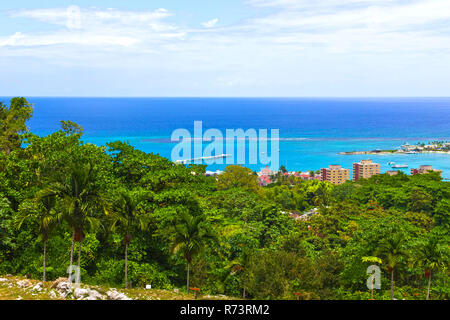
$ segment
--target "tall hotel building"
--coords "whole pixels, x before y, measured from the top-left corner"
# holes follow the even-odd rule
[[[350,179],[350,176],[349,169],[341,168],[341,166],[339,165],[330,165],[329,168],[322,168],[321,171],[321,175],[322,181],[328,181],[332,183],[333,184],[342,184],[346,182],[346,181]]]
[[[380,174],[380,164],[377,163],[373,163],[372,160],[362,160],[358,163],[353,163],[353,180],[356,181],[362,178],[366,178],[365,179],[369,178],[374,175]]]

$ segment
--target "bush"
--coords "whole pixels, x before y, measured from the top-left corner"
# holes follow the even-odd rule
[[[129,268],[128,270],[129,280],[131,280],[134,287],[144,287],[148,284],[152,285],[152,288],[165,289],[173,289],[171,284],[167,273],[162,271],[154,264],[141,264],[129,261]]]

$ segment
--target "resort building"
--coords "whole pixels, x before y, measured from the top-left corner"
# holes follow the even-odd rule
[[[274,171],[269,168],[269,166],[267,166],[264,168],[259,172],[257,172],[258,178],[258,184],[261,186],[265,186],[273,182],[273,177],[278,174],[278,171]]]
[[[349,169],[342,168],[340,165],[330,165],[329,168],[322,168],[321,171],[321,180],[324,181],[328,181],[332,183],[333,184],[342,184],[346,182],[346,181],[350,179],[349,177],[350,177]]]
[[[401,146],[401,150],[404,152],[418,151],[419,150],[423,149],[423,147],[415,145],[411,145],[407,143],[405,143],[405,144]]]
[[[257,173],[259,177],[260,176],[272,176],[277,174],[279,172],[271,170],[268,165],[267,167],[266,165],[266,167],[261,170],[261,171]]]
[[[374,175],[380,174],[380,164],[377,163],[373,163],[372,160],[362,160],[358,163],[353,163],[353,180],[356,181],[362,178],[366,179],[371,177]]]
[[[411,169],[411,175],[419,174],[423,174],[432,171],[441,173],[443,171],[435,169],[430,165],[422,165],[417,169]]]
[[[271,183],[272,183],[272,181],[270,177],[271,176],[265,175],[261,175],[259,176],[258,177],[258,182],[259,186],[266,186]]]
[[[322,180],[322,175],[320,174],[315,174],[311,175],[310,172],[300,172],[295,175],[298,177],[299,177],[304,180]]]

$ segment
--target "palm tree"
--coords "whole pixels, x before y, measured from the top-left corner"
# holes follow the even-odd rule
[[[193,257],[202,251],[206,242],[212,240],[216,239],[206,224],[203,215],[200,214],[196,215],[192,215],[186,211],[180,213],[180,222],[174,225],[173,230],[174,234],[171,247],[171,251],[174,253],[181,252],[186,260],[187,264],[187,291],[189,294],[189,287],[190,269]]]
[[[81,244],[85,237],[84,231],[88,227],[95,229],[99,227],[100,223],[96,214],[101,208],[107,214],[105,198],[95,181],[93,166],[89,163],[84,164],[74,164],[69,168],[69,172],[65,175],[60,175],[58,179],[38,194],[38,197],[42,198],[50,196],[55,196],[60,199],[63,210],[62,218],[65,219],[72,230],[72,240],[69,271],[72,272],[74,246],[75,242],[79,242],[78,255],[78,266],[80,266],[81,256]]]
[[[314,196],[313,195],[312,202],[313,202],[315,206],[327,206],[330,202],[330,200],[331,184],[326,183],[322,182],[316,182],[318,183],[313,183],[308,189],[309,192],[313,192]]]
[[[429,300],[430,296],[432,271],[440,269],[445,263],[445,261],[448,256],[444,251],[444,249],[440,246],[439,241],[437,237],[430,237],[424,244],[417,249],[417,261],[419,265],[425,269],[425,274],[428,279],[428,284],[426,300]]]
[[[391,299],[394,299],[394,272],[400,263],[403,258],[407,257],[408,253],[404,248],[405,240],[403,233],[396,233],[392,234],[383,241],[381,243],[378,253],[383,254],[385,257],[384,262],[385,260],[388,267],[388,270],[391,274]]]
[[[247,298],[246,297],[246,290],[245,273],[250,262],[251,254],[250,255],[250,251],[251,250],[243,248],[242,253],[238,258],[231,261],[228,266],[229,267],[231,268],[231,274],[237,274],[235,273],[245,274],[242,276],[243,286],[243,299]]]
[[[59,217],[55,210],[56,202],[56,196],[47,196],[49,197],[36,198],[33,203],[24,202],[22,206],[19,211],[17,223],[17,228],[20,229],[23,224],[26,220],[32,220],[36,219],[38,223],[39,228],[39,232],[41,233],[43,241],[43,281],[46,282],[46,268],[47,246],[47,242],[49,238],[51,232],[54,227],[56,227],[59,220]]]
[[[131,232],[136,228],[143,230],[147,227],[147,220],[142,211],[142,206],[143,202],[149,199],[149,194],[141,191],[132,192],[124,189],[118,191],[118,197],[116,203],[114,203],[112,221],[111,229],[113,230],[120,229],[120,232],[124,235],[125,249],[125,289],[128,289],[128,247],[132,237]]]

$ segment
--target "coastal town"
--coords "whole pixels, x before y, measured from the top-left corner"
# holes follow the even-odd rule
[[[284,176],[294,176],[306,180],[314,180],[327,181],[336,185],[342,184],[350,180],[350,170],[346,168],[343,168],[339,165],[331,165],[327,168],[323,168],[318,172],[290,172],[274,171],[267,167],[258,172],[258,181],[261,187],[274,182],[274,180],[280,173]],[[380,163],[375,163],[371,160],[362,160],[358,163],[353,163],[353,176],[352,180],[356,181],[363,178],[368,179],[374,175],[381,174],[380,169]],[[438,170],[429,165],[422,165],[418,168],[411,168],[411,175],[422,174],[432,171],[441,173],[441,170]],[[392,176],[397,174],[401,171],[390,170],[385,172],[386,173]]]
[[[359,151],[341,152],[338,154],[345,155],[354,155],[373,154],[377,155],[384,154],[407,154],[430,153],[450,153],[450,141],[434,141],[429,143],[421,142],[415,144],[411,144],[407,143],[403,144],[400,148],[392,150],[385,150],[377,149],[369,151]]]
[[[350,180],[357,181],[360,179],[367,179],[375,175],[381,174],[379,163],[374,163],[372,160],[368,159],[353,164],[352,172],[353,174],[352,179],[350,179],[350,169],[341,167],[341,165],[334,164],[317,171],[308,171],[304,172],[300,171],[288,171],[282,166],[279,171],[271,170],[268,165],[255,174],[258,176],[258,184],[261,186],[266,186],[272,183],[276,182],[277,178],[281,176],[289,176],[299,178],[303,180],[312,180],[327,181],[333,184],[338,185],[342,184]],[[442,173],[442,171],[434,168],[430,165],[420,165],[419,168],[412,168],[410,171],[410,175],[423,174],[430,172],[437,172]],[[218,170],[216,171],[206,171],[205,176],[217,176],[223,173],[223,171]],[[391,176],[396,175],[402,171],[396,170],[389,170],[384,173],[391,175]],[[391,163],[392,168],[396,167],[395,163]],[[398,168],[402,167],[400,164]]]

